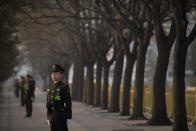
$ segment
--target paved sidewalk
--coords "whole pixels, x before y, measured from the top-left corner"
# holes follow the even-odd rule
[[[119,113],[108,113],[107,110],[101,110],[98,108],[94,108],[78,102],[73,102],[73,119],[72,119],[70,127],[70,131],[171,131],[171,126],[134,126],[139,123],[143,123],[146,121],[131,121],[125,120],[129,117],[122,116],[119,116]],[[45,94],[43,93],[37,93],[36,96],[36,101],[33,106],[34,106],[32,118],[24,118],[25,112],[25,108],[20,106],[19,100],[14,97],[13,93],[5,93],[3,94],[4,98],[4,102],[0,105],[0,131],[50,131],[50,130],[46,122]],[[190,131],[196,131],[196,127],[192,127],[191,126]]]
[[[49,131],[49,127],[47,125],[45,120],[46,116],[46,112],[45,109],[44,104],[39,101],[37,101],[34,105],[33,113],[32,118],[24,118],[25,114],[26,114],[25,109],[25,107],[21,107],[18,99],[15,98],[13,93],[4,93],[3,96],[3,102],[0,106],[0,131]]]

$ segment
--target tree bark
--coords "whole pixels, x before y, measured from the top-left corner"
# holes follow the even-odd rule
[[[69,68],[65,68],[64,76],[65,84],[69,84]]]
[[[0,105],[3,101],[2,93],[3,91],[3,84],[0,80]]]
[[[131,117],[131,119],[136,120],[141,119],[139,120],[143,119],[146,119],[143,114],[143,98],[144,82],[144,73],[145,65],[146,55],[149,44],[149,40],[148,39],[147,43],[143,43],[142,39],[139,45],[139,47],[137,59],[136,72],[135,89],[133,105],[133,113]]]
[[[117,57],[115,65],[113,80],[111,90],[110,101],[108,111],[111,112],[119,112],[119,99],[120,91],[120,87],[122,76],[123,66],[124,58],[124,54],[123,50],[120,50],[120,51]]]
[[[174,103],[174,118],[173,131],[188,131],[187,118],[186,108],[185,99],[185,70],[186,60],[187,48],[185,44],[182,42],[184,42],[181,38],[177,38],[175,49],[174,58],[174,85],[173,89]]]
[[[80,62],[76,62],[74,65],[74,73],[72,83],[72,99],[75,100],[81,101],[82,99],[83,89],[84,83],[83,85],[84,81],[84,67],[82,63]]]
[[[76,100],[77,91],[78,81],[77,76],[78,78],[77,74],[78,72],[77,68],[77,64],[75,62],[74,67],[74,73],[73,71],[74,75],[73,73],[72,84],[72,100]]]
[[[123,89],[122,100],[122,104],[120,114],[121,115],[123,116],[130,115],[130,91],[132,78],[132,74],[135,61],[134,59],[127,59],[126,64],[125,72],[124,76]]]
[[[89,105],[93,105],[93,101],[94,91],[94,66],[93,68],[94,64],[88,64],[87,67],[87,104]]]
[[[101,93],[100,95],[101,91],[101,87],[102,75],[102,63],[99,61],[97,61],[96,77],[96,84],[94,94],[94,104],[93,104],[95,107],[99,107],[100,105]]]
[[[75,98],[79,101],[82,101],[83,95],[84,81],[84,66],[81,64],[82,65],[78,66],[78,79],[79,77],[78,85],[77,94],[77,98]]]
[[[82,101],[83,103],[87,103],[87,77],[86,75],[84,82],[83,94]]]
[[[104,70],[103,83],[103,87],[101,91],[102,91],[101,96],[101,109],[108,109],[108,87],[109,73],[110,65],[106,65],[108,64],[104,65]]]
[[[172,21],[169,34],[167,37],[165,34],[160,16],[159,12],[153,12],[153,17],[154,27],[157,44],[158,52],[158,57],[155,72],[153,80],[153,94],[152,113],[152,117],[148,120],[147,124],[150,125],[171,125],[172,123],[168,117],[167,114],[166,104],[165,89],[166,80],[168,67],[171,49],[173,44],[175,40],[176,33],[175,32],[175,25],[173,21],[172,19]]]
[[[152,111],[152,115],[151,119],[147,122],[147,124],[152,125],[170,125],[172,124],[167,115],[166,105],[165,90],[165,85],[167,73],[168,66],[170,55],[171,48],[169,48],[168,49],[167,44],[160,44],[158,56],[158,60],[157,61],[155,73],[153,81],[153,102]],[[164,40],[163,40],[161,41],[166,41]]]
[[[121,36],[121,40],[123,44],[122,47],[123,45],[123,50],[125,54],[126,58],[126,65],[124,74],[123,89],[122,98],[122,102],[120,114],[121,115],[123,116],[130,115],[130,90],[132,83],[131,85],[132,81],[132,75],[135,62],[137,54],[138,43],[136,39],[134,41],[134,46],[131,52],[129,47],[130,45],[131,40],[132,42],[132,38],[128,38],[126,39],[122,37]]]
[[[177,1],[171,1],[171,5],[173,13],[174,13],[174,17],[176,29],[176,41],[174,55],[174,64],[173,68],[174,72],[173,86],[173,90],[174,110],[173,108],[174,114],[174,118],[173,131],[188,131],[187,118],[186,106],[185,99],[185,75],[186,63],[186,59],[187,51],[188,47],[195,38],[196,34],[196,23],[194,26],[192,30],[189,35],[188,37],[186,32],[187,30],[187,28],[188,22],[186,18],[187,17],[186,14],[187,8],[186,10],[187,4],[186,6],[186,1],[181,0],[183,1],[175,0]]]

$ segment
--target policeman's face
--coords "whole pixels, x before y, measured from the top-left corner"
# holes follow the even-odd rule
[[[25,81],[28,81],[30,79],[27,77],[25,77]]]
[[[62,73],[58,72],[52,72],[51,77],[54,82],[56,82],[60,81],[62,77]]]

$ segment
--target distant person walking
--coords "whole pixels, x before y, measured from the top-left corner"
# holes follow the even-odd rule
[[[24,89],[25,81],[25,77],[23,76],[21,76],[20,87],[20,98],[21,106],[24,106],[25,102],[24,97]]]
[[[19,98],[19,92],[20,84],[18,79],[15,79],[14,82],[14,93],[17,98]]]
[[[64,69],[59,65],[54,64],[52,67],[51,74],[52,82],[47,91],[47,105],[46,103],[47,108],[48,118],[50,123],[50,127],[51,131],[68,131],[68,127],[70,120],[71,118],[72,120],[72,106],[71,99],[70,90],[69,86],[62,82],[62,78],[64,71]]]
[[[33,108],[32,105],[32,104],[35,99],[34,93],[35,89],[35,81],[34,81],[32,76],[31,75],[27,75],[25,79],[26,81],[24,87],[24,94],[25,92],[24,96],[25,102],[26,112],[26,116],[24,117],[31,117]]]

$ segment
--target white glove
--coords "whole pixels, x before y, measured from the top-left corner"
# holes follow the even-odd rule
[[[31,101],[33,101],[34,103],[35,99],[34,97],[33,97],[31,97]]]
[[[67,119],[67,126],[69,126],[71,121],[70,119]]]
[[[46,122],[50,127],[50,123],[48,119],[47,118]]]

